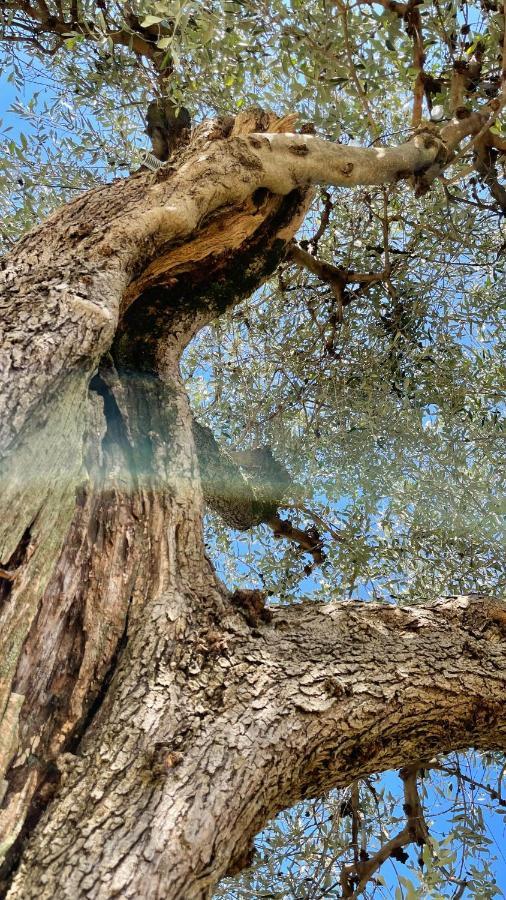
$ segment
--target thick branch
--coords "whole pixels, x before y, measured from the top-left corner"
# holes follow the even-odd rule
[[[275,612],[270,623],[260,619],[254,624],[234,608],[207,632],[196,635],[180,614],[176,596],[150,605],[130,638],[128,654],[112,684],[108,702],[74,758],[65,767],[67,781],[58,800],[36,832],[9,895],[9,900],[60,897],[104,899],[116,893],[140,897],[149,882],[150,896],[208,898],[217,879],[246,863],[252,837],[280,808],[369,774],[470,745],[489,750],[506,748],[504,693],[506,686],[506,604],[476,595],[443,600],[431,606],[407,609],[349,602],[322,605],[307,603]],[[407,829],[420,837],[421,820],[411,801]],[[210,696],[221,698],[211,717],[199,714]],[[174,668],[171,660],[183,652],[186,663]]]
[[[23,425],[32,406],[26,378],[38,377],[37,403],[50,385],[78,370],[82,377],[109,348],[119,319],[140,292],[161,283],[174,285],[174,276],[158,263],[168,255],[171,260],[174,241],[180,244],[200,231],[218,210],[251,202],[268,207],[268,202],[258,197],[265,189],[279,198],[316,183],[341,185],[378,184],[414,176],[427,189],[425,178],[433,179],[463,136],[476,132],[483,119],[478,115],[451,123],[442,130],[419,131],[407,144],[390,148],[364,148],[336,145],[309,135],[278,133],[243,133],[257,123],[269,125],[273,118],[260,113],[242,120],[238,116],[231,137],[222,137],[231,123],[220,123],[216,130],[218,140],[210,140],[209,128],[200,128],[177,170],[171,168],[98,188],[59,211],[26,239],[4,260],[3,280],[7,309],[2,325],[8,338],[3,348],[6,358],[1,429],[6,443]],[[24,277],[23,291],[29,315],[33,305],[32,293],[43,280],[47,286],[52,312],[44,344],[32,342],[27,331],[27,347],[11,346],[11,334],[19,341],[18,323],[21,310],[19,273],[25,267],[31,274]],[[10,354],[20,354],[26,363],[21,373]],[[175,249],[176,260],[188,259],[183,246]],[[39,237],[42,243],[39,254],[31,255]],[[152,272],[150,279],[135,277],[140,273]],[[136,291],[128,288],[129,281],[138,284]],[[60,274],[67,263],[72,273]],[[13,364],[16,368],[16,379],[10,377]],[[218,230],[222,248],[222,225]],[[103,217],[110,211],[110,222]]]
[[[242,530],[247,529],[266,521],[277,509],[290,482],[288,474],[285,469],[274,460],[270,451],[256,451],[256,467],[248,466],[247,461],[243,459],[241,464],[236,454],[227,452],[219,447],[210,429],[194,421],[193,431],[198,457],[204,499],[210,508],[217,512],[229,526]]]
[[[334,280],[343,283],[370,284],[382,281],[385,277],[385,272],[375,273],[362,273],[334,265],[321,260],[311,254],[294,242],[290,245],[287,256],[287,259],[310,271],[323,281],[330,283]]]

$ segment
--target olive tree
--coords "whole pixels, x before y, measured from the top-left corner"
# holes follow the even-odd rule
[[[338,814],[352,817],[351,853],[328,889],[353,898],[378,881],[379,867],[413,842],[424,848],[426,868],[437,857],[422,810],[419,785],[421,770],[446,767],[439,755],[471,748],[498,755],[505,747],[506,607],[495,595],[500,584],[500,288],[506,197],[499,170],[506,146],[500,123],[506,96],[504,11],[499,6],[385,2],[303,4],[6,2],[1,12],[6,71],[16,83],[54,78],[45,100],[34,95],[14,108],[28,120],[28,133],[6,139],[11,156],[2,163],[6,207],[1,266],[2,364],[0,567],[3,893],[13,897],[207,897],[223,876],[239,873],[253,861],[253,838],[274,815],[301,800],[340,788]],[[360,781],[391,768],[401,769],[405,824],[371,854],[358,841]],[[206,541],[230,550],[231,535],[254,534],[239,566],[253,572],[253,582],[217,553],[218,578],[203,537],[204,506],[223,522]],[[469,882],[450,873],[451,884],[462,892]],[[141,153],[144,126],[153,150]]]

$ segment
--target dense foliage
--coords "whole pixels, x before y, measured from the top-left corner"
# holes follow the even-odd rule
[[[237,450],[269,445],[294,478],[285,511],[295,525],[316,527],[327,556],[321,567],[284,540],[275,542],[265,526],[248,533],[231,532],[212,516],[208,543],[228,583],[265,587],[279,603],[308,594],[318,599],[353,597],[411,604],[462,591],[500,593],[504,586],[504,363],[505,210],[497,171],[504,159],[496,149],[476,171],[477,147],[470,145],[425,197],[415,198],[406,183],[378,188],[319,192],[299,237],[305,250],[347,273],[339,288],[287,260],[264,289],[197,336],[183,361],[194,409],[222,444]],[[35,222],[78,192],[136,168],[148,140],[144,132],[146,107],[154,96],[168,96],[190,110],[194,121],[257,104],[285,113],[296,112],[323,137],[362,145],[402,143],[424,115],[441,121],[463,103],[474,110],[495,99],[500,114],[506,95],[503,79],[504,11],[498,1],[397,3],[224,0],[218,2],[56,3],[2,3],[2,86],[9,100],[3,124],[0,163],[1,240],[4,251]],[[374,852],[404,816],[389,781],[370,780],[352,793],[298,808],[282,817],[264,837],[256,868],[222,896],[322,897],[339,895],[339,866],[347,853]],[[426,791],[439,808],[447,839],[424,850],[422,870],[416,851],[409,857],[418,879],[415,896],[493,896],[495,890],[489,869],[488,820],[477,801],[486,798],[497,807],[501,787],[486,788],[501,771],[501,760],[446,761]],[[399,896],[414,896],[407,870],[400,868]],[[499,114],[493,127],[499,150],[504,142]],[[370,888],[390,897],[377,878]]]

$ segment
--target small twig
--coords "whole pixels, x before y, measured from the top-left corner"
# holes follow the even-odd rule
[[[358,835],[360,823],[360,814],[359,805],[360,801],[359,784],[356,780],[351,787],[351,794],[350,798],[352,818],[352,836],[351,845],[353,852],[355,864],[358,865],[360,861],[359,854]]]
[[[505,763],[502,768],[500,773],[498,777],[497,788],[499,799],[502,799],[502,781],[506,772],[506,763]]]
[[[294,542],[303,550],[311,554],[316,565],[321,565],[325,559],[325,555],[323,551],[323,542],[316,528],[310,527],[304,530],[300,529],[293,525],[289,519],[281,519],[277,513],[267,519],[266,522],[273,531],[274,537],[279,538],[284,537]]]
[[[328,226],[331,213],[334,205],[330,194],[327,190],[322,192],[325,202],[320,222],[317,230],[313,236],[307,241],[307,245],[311,248],[312,252],[316,253],[318,249],[318,245],[321,238],[325,232]]]
[[[474,165],[470,164],[468,166],[452,177],[448,179],[441,175],[441,180],[444,185],[448,186],[456,183],[475,171]]]
[[[458,196],[450,192],[446,184],[443,181],[444,194],[448,204],[455,204],[468,205],[483,210],[487,210],[492,212],[496,212],[496,208],[494,205],[484,203],[477,195],[474,187],[473,190],[473,196],[476,198],[473,201],[461,196]],[[451,221],[452,229],[459,242],[461,242],[462,237],[457,231],[453,221]]]
[[[356,900],[362,893],[373,876],[387,859],[393,857],[406,846],[414,842],[421,846],[430,843],[430,838],[417,788],[417,775],[420,768],[420,763],[404,768],[399,772],[404,784],[404,809],[407,819],[405,827],[394,837],[388,841],[370,858],[360,858],[358,851],[358,833],[353,844],[353,827],[352,830],[352,845],[354,849],[354,862],[342,867],[341,878],[342,897],[348,900]],[[362,857],[367,855],[362,853]]]
[[[499,782],[497,791],[490,785],[486,785],[469,776],[465,775],[460,769],[456,772],[454,770],[443,765],[431,765],[430,768],[436,771],[439,771],[456,778],[460,781],[463,781],[470,785],[474,788],[482,790],[489,794],[492,801],[498,800],[501,806],[506,803],[501,796]]]

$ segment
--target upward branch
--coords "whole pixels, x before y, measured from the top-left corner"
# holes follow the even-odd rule
[[[432,125],[417,131],[409,141],[399,146],[366,148],[337,144],[304,134],[280,133],[276,128],[291,127],[291,123],[256,109],[237,116],[199,125],[178,166],[163,169],[157,174],[139,174],[122,182],[104,185],[58,211],[4,260],[0,288],[6,299],[4,358],[1,428],[6,443],[20,430],[32,405],[26,383],[37,374],[39,391],[43,393],[59,379],[87,366],[91,372],[111,345],[116,330],[135,300],[156,287],[178,284],[178,274],[188,273],[193,251],[199,267],[206,256],[215,256],[217,238],[223,253],[223,224],[217,228],[215,218],[220,209],[229,224],[233,207],[243,223],[245,210],[252,225],[237,224],[237,232],[247,240],[279,203],[279,199],[317,184],[348,186],[391,183],[401,179],[412,179],[419,194],[425,192],[463,138],[483,129],[484,116],[476,112],[439,130]],[[55,312],[48,324],[48,340],[41,346],[15,327],[22,313],[30,317],[34,291],[41,280],[48,284],[48,295]],[[299,203],[289,225],[280,223],[276,238],[281,245],[292,238],[304,206]],[[20,353],[25,363],[14,382],[9,375]],[[21,270],[25,272],[22,292],[12,290]],[[33,247],[40,239],[40,253],[34,258]],[[61,280],[64,261],[70,269]],[[205,244],[206,229],[212,238]],[[182,246],[191,240],[191,250]],[[74,236],[68,241],[69,228]]]

